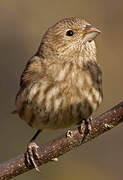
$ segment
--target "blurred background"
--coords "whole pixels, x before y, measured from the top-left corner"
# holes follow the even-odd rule
[[[20,76],[27,61],[36,51],[39,45],[42,35],[47,29],[47,28],[63,18],[72,16],[83,17],[102,31],[102,34],[97,38],[98,58],[103,71],[103,80],[104,100],[98,111],[92,116],[95,116],[107,110],[121,101],[122,101],[123,89],[123,19],[123,1],[119,0],[115,1],[111,0],[92,0],[94,1],[86,0],[64,0],[60,1],[56,0],[52,1],[46,0],[36,0],[38,1],[30,0],[23,0],[19,1],[13,0],[0,0],[0,85],[0,144],[0,162],[5,161],[22,153],[25,152],[27,143],[33,135],[35,131],[28,126],[17,116],[11,115],[11,111],[14,110],[14,101],[19,85]],[[43,179],[46,180],[62,180],[66,179],[77,180],[110,180],[108,179],[117,180],[123,179],[123,124],[121,124],[107,133],[80,147],[79,147],[59,158],[59,163],[54,163],[52,162],[40,167],[40,174],[33,170],[17,177],[14,179],[21,180]],[[53,132],[51,131],[45,131],[38,137],[37,142],[40,144],[45,143],[54,138],[62,133],[62,131]]]

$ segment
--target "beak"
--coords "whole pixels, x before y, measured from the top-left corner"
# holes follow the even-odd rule
[[[83,39],[83,42],[89,41],[90,42],[96,38],[96,36],[100,34],[102,32],[96,28],[95,28],[90,25],[86,25],[85,29],[83,31],[83,37],[82,35]]]

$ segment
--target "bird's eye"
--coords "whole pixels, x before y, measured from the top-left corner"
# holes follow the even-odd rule
[[[67,36],[73,36],[74,32],[72,30],[68,30],[66,33]]]

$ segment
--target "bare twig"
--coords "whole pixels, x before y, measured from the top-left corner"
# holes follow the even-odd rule
[[[88,119],[83,121],[80,127],[70,130],[66,131],[68,132],[59,137],[45,145],[43,145],[38,149],[39,159],[35,160],[38,165],[42,165],[50,161],[54,158],[56,158],[71,150],[75,147],[87,142],[116,126],[123,121],[123,102],[120,103],[108,111],[104,113],[98,117],[93,119]],[[23,154],[11,159],[7,162],[0,164],[0,180],[7,180],[18,175],[30,170],[30,169],[34,168],[32,164],[28,165],[27,164],[25,160],[25,154]]]

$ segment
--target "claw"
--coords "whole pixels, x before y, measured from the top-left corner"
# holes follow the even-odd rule
[[[36,159],[39,159],[39,156],[37,150],[39,147],[34,141],[31,141],[28,145],[26,155],[26,159],[28,164],[33,164],[36,170],[36,171],[40,172],[40,171],[35,161],[34,157],[36,157]]]

